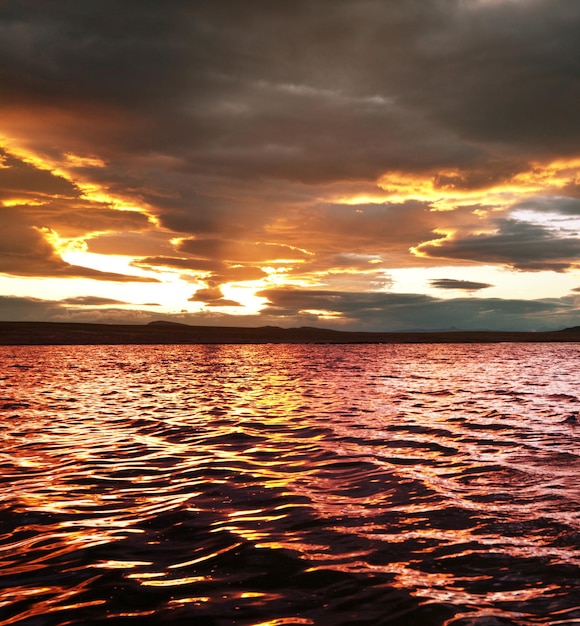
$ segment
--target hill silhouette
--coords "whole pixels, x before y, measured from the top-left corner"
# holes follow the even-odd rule
[[[253,327],[195,326],[162,320],[143,325],[101,324],[46,322],[0,322],[0,345],[84,345],[129,344],[240,344],[286,343],[297,344],[322,343],[330,344],[379,343],[479,343],[510,342],[580,342],[580,326],[555,331],[539,332],[465,331],[405,332],[363,332],[343,331],[311,327],[285,328],[273,326]]]

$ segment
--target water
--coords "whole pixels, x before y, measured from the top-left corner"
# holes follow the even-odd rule
[[[580,424],[572,419],[580,407],[578,385],[579,344],[504,344],[496,345],[91,346],[0,347],[0,624],[59,625],[71,624],[322,625],[368,624],[474,626],[552,624],[580,624]]]

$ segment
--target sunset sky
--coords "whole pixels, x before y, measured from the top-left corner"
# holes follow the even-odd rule
[[[544,330],[580,325],[580,1],[572,0],[6,0],[0,4],[0,320],[138,323],[167,319],[191,324],[309,326],[356,330],[465,329]]]

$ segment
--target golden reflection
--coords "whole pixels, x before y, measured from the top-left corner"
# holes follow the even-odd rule
[[[5,420],[3,460],[11,470],[1,497],[23,526],[1,546],[5,575],[43,581],[6,589],[1,597],[6,606],[34,602],[33,618],[73,605],[69,589],[50,584],[47,572],[65,562],[68,573],[90,571],[97,589],[101,578],[119,577],[146,591],[164,594],[174,606],[217,602],[222,596],[268,608],[266,624],[300,623],[294,618],[275,618],[277,596],[257,587],[213,592],[249,554],[259,564],[290,557],[302,572],[331,570],[371,580],[384,576],[420,600],[486,608],[504,602],[534,602],[543,595],[556,596],[556,585],[522,575],[506,592],[494,585],[495,566],[466,577],[460,564],[486,556],[490,563],[510,563],[514,568],[533,559],[570,568],[580,560],[564,533],[555,540],[556,523],[570,530],[576,509],[540,484],[535,492],[517,481],[522,474],[528,482],[551,467],[540,460],[557,449],[560,461],[551,480],[573,479],[572,461],[577,453],[575,434],[549,422],[555,411],[551,405],[538,416],[537,408],[550,390],[551,373],[558,373],[558,392],[565,388],[564,369],[570,367],[570,392],[577,380],[571,351],[559,363],[550,348],[542,346],[542,357],[551,363],[531,412],[518,402],[516,417],[499,410],[505,394],[491,397],[489,389],[503,389],[519,362],[504,351],[492,364],[481,356],[482,348],[419,347],[233,346],[140,348],[123,346],[86,349],[17,350],[19,367],[1,370],[18,376],[19,392],[31,400],[19,418]],[[535,466],[518,460],[532,447]],[[515,524],[538,532],[514,534]],[[538,510],[552,525],[538,523]],[[490,396],[499,412],[489,414]],[[525,388],[532,395],[534,377]]]
[[[234,517],[237,519],[234,521],[247,522],[251,522],[256,521],[261,522],[274,521],[278,520],[283,519],[288,516],[286,514],[278,515],[245,515],[243,514],[234,516],[228,513],[228,517]]]
[[[242,517],[249,515],[251,515],[263,512],[266,509],[260,508],[259,509],[241,510],[229,512],[228,512],[227,516],[231,518]]]
[[[107,600],[95,600],[63,604],[65,602],[85,591],[99,577],[92,577],[74,586],[67,588],[56,585],[48,587],[38,587],[34,588],[22,586],[18,588],[9,590],[0,597],[8,599],[12,603],[16,604],[22,601],[27,600],[29,596],[36,599],[30,607],[9,618],[2,620],[1,625],[6,626],[57,612],[64,612],[80,608],[103,605]],[[51,597],[44,599],[39,598],[50,593]]]
[[[173,578],[174,579],[160,580],[151,579],[140,580],[140,584],[143,586],[152,587],[169,587],[186,585],[194,583],[202,582],[207,579],[203,576],[191,576],[193,577]],[[134,576],[134,578],[139,578],[138,576]]]
[[[201,604],[209,602],[213,599],[208,596],[198,596],[196,597],[192,597],[176,599],[171,599],[169,602],[170,605],[176,605],[197,604]]]
[[[218,527],[209,532],[216,532],[227,531],[237,535],[247,541],[253,542],[257,542],[269,536],[269,531],[262,531],[254,529],[247,529],[242,527],[231,525],[227,525],[220,522],[217,522]]]
[[[28,596],[33,597],[44,594],[49,591],[53,588],[45,585],[44,587],[30,587],[24,588],[20,590],[18,595],[22,598],[26,598]],[[5,597],[8,597],[8,593],[0,591],[0,600]]]
[[[130,569],[141,566],[148,565],[153,565],[153,562],[149,561],[133,561],[111,560],[106,560],[108,561],[103,561],[94,565],[95,568],[116,569]]]
[[[279,617],[275,619],[271,619],[266,622],[257,622],[251,625],[253,626],[285,626],[285,624],[313,624],[316,623],[306,617]]]
[[[197,558],[182,562],[178,563],[168,566],[168,569],[175,569],[184,567],[200,563],[214,558],[220,555],[233,550],[242,545],[240,542],[228,546],[220,550],[215,551]]]
[[[116,613],[113,617],[140,617],[153,615],[157,612],[156,608],[151,610],[147,610],[130,612],[124,612]]]

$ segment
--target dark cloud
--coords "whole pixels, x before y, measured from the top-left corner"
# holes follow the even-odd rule
[[[33,1],[24,3],[10,1],[3,4],[0,14],[0,58],[5,61],[1,91],[4,102],[20,105],[35,101],[46,107],[59,107],[66,111],[78,106],[80,114],[92,113],[93,120],[102,118],[119,108],[134,106],[137,115],[140,107],[150,107],[171,92],[171,86],[185,77],[181,32],[185,35],[178,2],[168,2],[164,9],[161,4],[130,1],[120,7],[109,1],[101,2],[89,0],[80,4],[66,0],[61,3]]]
[[[424,304],[434,300],[430,297],[417,294],[357,293],[321,290],[312,290],[289,288],[264,289],[256,294],[266,298],[271,302],[265,312],[269,314],[275,312],[281,315],[293,314],[307,310],[326,311],[334,313],[347,314],[353,311],[362,312],[382,311],[387,306],[407,306],[419,303]]]
[[[419,20],[390,46],[406,52],[396,70],[388,68],[384,75],[388,82],[394,80],[401,100],[414,109],[423,110],[435,124],[454,130],[465,141],[472,140],[485,148],[487,162],[493,152],[513,155],[516,149],[525,152],[532,150],[538,155],[575,154],[580,125],[573,118],[574,101],[578,97],[579,45],[575,32],[580,20],[580,7],[571,0],[520,2],[481,2],[475,0],[464,2],[430,2],[431,15],[438,16],[430,21]]]
[[[252,266],[235,266],[231,267],[227,267],[222,270],[211,275],[208,281],[209,283],[222,284],[229,282],[235,282],[254,281],[262,279],[267,275],[261,268]]]
[[[360,254],[378,252],[398,248],[405,251],[418,240],[430,238],[433,230],[445,217],[431,212],[428,203],[412,200],[400,203],[363,203],[354,205],[342,204],[316,204],[287,217],[284,222],[284,236],[298,247],[301,240],[311,241],[319,248],[335,249],[338,255],[345,254],[345,237],[348,242],[348,253]],[[459,220],[459,214],[449,219]]]
[[[93,202],[83,199],[80,190],[66,179],[28,163],[4,151],[0,151],[0,198],[5,206],[0,206],[0,272],[20,276],[65,277],[85,277],[99,280],[151,282],[155,279],[130,276],[71,265],[63,260],[51,242],[52,236],[74,237],[91,232],[131,228],[148,228],[148,217],[136,211],[122,211],[114,210],[103,203]]]
[[[285,218],[282,225],[284,240],[296,247],[307,245],[315,253],[305,257],[301,263],[295,265],[291,273],[301,275],[312,273],[334,273],[347,268],[359,271],[358,277],[364,281],[364,273],[374,272],[381,275],[384,280],[389,269],[417,265],[432,265],[441,263],[425,257],[419,258],[410,254],[409,250],[418,242],[432,240],[437,229],[449,230],[477,228],[482,220],[473,212],[481,207],[463,207],[454,211],[434,212],[426,202],[411,200],[400,203],[367,203],[354,205],[325,203],[312,206]]]
[[[28,199],[41,199],[45,201],[56,195],[62,198],[76,198],[80,195],[78,188],[63,177],[52,173],[46,170],[42,170],[10,154],[0,146],[0,201],[10,200],[15,197],[24,201]]]
[[[28,297],[21,297],[0,295],[0,320],[5,321],[32,321],[49,320],[59,316],[65,310],[60,303],[51,301]]]
[[[431,257],[466,260],[483,263],[495,263],[509,265],[517,269],[532,271],[550,270],[556,272],[565,270],[580,262],[580,239],[573,237],[560,237],[548,228],[511,219],[501,219],[494,222],[498,229],[492,233],[450,237],[422,244],[417,247],[420,253]]]
[[[575,107],[580,44],[576,35],[580,11],[571,0],[490,3],[437,0],[428,3],[369,0],[354,3],[349,0],[269,3],[254,0],[241,6],[234,0],[187,3],[125,2],[122,8],[105,1],[47,3],[38,1],[3,3],[0,55],[3,71],[1,94],[6,106],[58,107],[89,114],[96,123],[87,125],[80,138],[107,137],[102,152],[153,153],[173,155],[186,170],[229,178],[277,178],[310,183],[348,179],[373,180],[389,169],[422,171],[438,168],[479,166],[479,174],[465,174],[463,185],[483,185],[488,176],[498,178],[498,158],[510,167],[528,158],[512,157],[516,148],[550,154],[563,143],[571,150],[579,136]],[[73,124],[83,116],[75,115],[67,122]],[[120,121],[111,127],[111,115]]]
[[[455,328],[460,329],[474,329],[539,330],[565,326],[577,320],[580,312],[578,299],[572,298],[529,300],[511,300],[470,298],[440,299],[418,294],[372,293],[365,292],[361,293],[283,288],[264,290],[258,294],[269,299],[269,304],[261,313],[266,317],[283,321],[297,319],[309,312],[317,323],[329,324],[323,313],[334,314],[334,326],[338,323],[347,327],[371,330],[426,330]]]
[[[88,302],[86,306],[79,306],[75,303],[69,304],[63,301],[54,301],[28,297],[0,296],[0,321],[44,321],[67,322],[106,323],[147,323],[157,317],[150,313],[138,310],[116,309],[113,305],[109,307],[97,303],[97,308],[92,308]]]
[[[229,266],[224,262],[217,260],[190,258],[168,257],[147,257],[133,262],[134,266],[141,267],[156,268],[163,267],[180,269],[197,274],[205,274],[204,280],[213,286],[217,286],[229,282],[239,282],[259,280],[267,275],[263,270],[258,267],[250,266]]]
[[[108,298],[93,296],[79,296],[77,297],[72,297],[61,300],[60,303],[67,305],[96,306],[106,306],[126,304],[128,303],[117,300]]]
[[[556,196],[535,196],[537,197],[527,199],[514,205],[512,210],[524,210],[542,213],[555,213],[568,216],[580,216],[580,198]]]
[[[101,139],[101,151],[113,161],[122,156],[167,155],[164,169],[240,180],[274,178],[311,184],[345,179],[374,180],[389,169],[419,171],[457,167],[464,173],[440,176],[439,183],[468,189],[502,179],[526,165],[529,150],[552,150],[556,141],[573,145],[578,131],[574,106],[579,53],[576,35],[580,12],[570,0],[489,3],[437,0],[428,3],[367,0],[355,3],[348,0],[274,3],[252,0],[241,9],[235,0],[154,3],[127,1],[122,7],[94,0],[79,3],[3,2],[0,54],[3,70],[1,93],[5,106],[56,107],[84,112],[60,123],[76,123],[87,111],[97,123],[86,125],[80,140]],[[211,232],[207,212],[215,202],[214,190],[206,187],[183,196],[175,211],[162,213],[171,229],[188,220],[203,232]],[[122,172],[139,179],[137,170]],[[520,145],[525,153],[513,156]]]
[[[496,161],[492,159],[483,166],[476,166],[469,169],[437,172],[433,177],[433,188],[438,191],[470,191],[488,189],[494,186],[510,183],[514,177],[528,170],[530,165],[524,161],[519,162],[505,158],[498,158]]]
[[[253,263],[274,261],[280,259],[299,260],[309,256],[303,251],[286,245],[256,242],[248,242],[214,238],[201,238],[199,239],[185,239],[180,242],[177,249],[200,258],[213,259],[220,259],[234,263],[249,262]]]
[[[76,203],[67,207],[62,201],[58,202],[53,201],[42,206],[21,208],[22,215],[26,215],[38,225],[51,228],[58,232],[63,237],[88,237],[95,233],[111,231],[128,231],[126,241],[121,241],[114,254],[124,254],[124,246],[128,245],[131,231],[146,231],[150,226],[147,216],[137,211],[112,209],[105,206],[100,206],[96,203]],[[142,241],[146,240],[141,232],[133,237],[140,237]]]
[[[465,280],[450,279],[445,278],[441,279],[434,279],[430,281],[430,286],[441,289],[446,289],[470,291],[476,291],[488,288],[494,286],[490,284]]]
[[[26,222],[19,211],[6,208],[0,208],[0,214],[2,218],[2,229],[0,229],[0,272],[20,276],[65,277],[82,277],[100,280],[146,282],[158,282],[156,279],[138,276],[132,276],[109,272],[103,272],[88,268],[72,265],[62,260],[46,237],[47,233],[42,229]]]
[[[557,299],[513,300],[469,298],[440,299],[417,294],[364,293],[294,289],[269,289],[260,294],[269,299],[270,305],[258,315],[230,315],[214,310],[166,316],[138,310],[119,309],[98,305],[94,308],[66,304],[62,301],[52,301],[30,298],[0,296],[0,320],[29,321],[39,320],[117,323],[146,323],[155,319],[172,319],[191,324],[260,326],[266,324],[288,327],[310,325],[372,331],[459,329],[500,330],[552,330],[576,325],[580,314],[580,296],[571,296]],[[217,290],[199,294],[195,301],[207,303],[208,309],[235,306],[239,304],[223,298]],[[333,318],[323,315],[322,311],[333,312],[337,317]]]
[[[205,289],[199,289],[189,300],[193,302],[202,302],[211,307],[237,306],[241,306],[239,302],[224,298],[223,294],[219,288],[209,288]]]
[[[88,252],[100,254],[110,254],[125,255],[135,257],[148,257],[149,260],[162,257],[154,257],[149,255],[168,253],[174,252],[171,245],[164,239],[144,233],[132,232],[128,231],[115,234],[106,234],[88,238],[86,240]],[[150,265],[154,263],[147,263],[145,258],[142,265]],[[116,212],[121,214],[126,212]]]
[[[49,228],[57,231],[62,236],[73,237],[95,232],[127,230],[144,230],[150,226],[148,217],[142,213],[135,210],[116,210],[105,201],[100,202],[92,201],[84,197],[80,188],[62,176],[16,157],[0,147],[0,202],[6,205],[12,210],[18,210],[23,220],[39,228]]]

